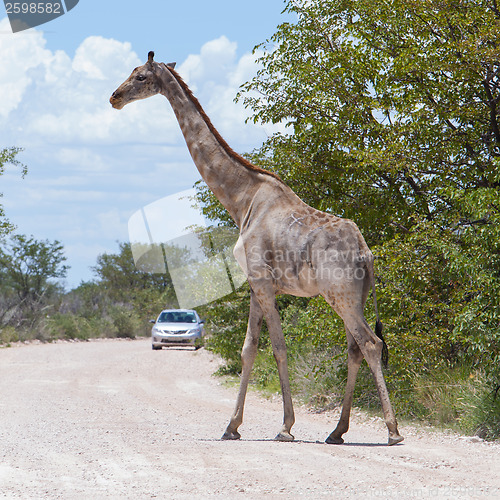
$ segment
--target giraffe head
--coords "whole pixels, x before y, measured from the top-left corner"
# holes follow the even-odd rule
[[[158,75],[161,65],[165,66],[163,63],[159,64],[153,60],[155,52],[151,51],[148,54],[148,60],[145,64],[134,69],[128,79],[120,85],[110,98],[110,102],[113,107],[117,109],[121,109],[127,104],[134,101],[150,97],[159,93],[161,88],[161,83]],[[170,63],[166,66],[173,68],[176,63]]]

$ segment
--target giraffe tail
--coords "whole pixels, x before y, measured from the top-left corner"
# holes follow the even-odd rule
[[[381,339],[383,343],[381,359],[383,364],[384,368],[387,368],[388,364],[389,356],[388,348],[383,335],[382,333],[383,329],[383,325],[381,321],[377,319],[375,329],[375,333],[377,337]],[[375,289],[373,288],[374,293],[375,293]]]
[[[373,262],[368,267],[370,275],[373,297],[374,306],[376,317],[375,333],[377,337],[381,340],[383,344],[382,349],[381,360],[384,368],[387,368],[389,359],[389,355],[388,348],[382,333],[383,329],[383,323],[380,321],[378,311],[376,293],[375,284],[375,280]]]

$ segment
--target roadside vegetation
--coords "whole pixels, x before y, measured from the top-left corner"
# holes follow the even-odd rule
[[[250,110],[255,122],[287,124],[284,133],[276,133],[248,157],[254,162],[277,173],[312,207],[355,220],[376,257],[378,305],[391,358],[385,376],[398,417],[422,421],[493,440],[500,437],[500,12],[494,0],[446,0],[420,3],[413,0],[289,0],[286,9],[297,14],[297,22],[280,25],[272,38],[255,49],[261,68],[254,79],[243,86],[238,97]],[[148,319],[177,302],[168,276],[141,272],[135,268],[129,245],[120,242],[117,253],[100,255],[94,268],[95,279],[68,292],[59,285],[67,270],[61,242],[38,241],[14,232],[0,209],[0,343],[28,340],[85,339],[98,336],[127,337],[150,334]],[[278,297],[289,356],[293,392],[299,399],[321,410],[340,404],[347,374],[345,336],[342,322],[321,298],[308,298]],[[226,360],[221,373],[237,375],[241,369],[240,352],[246,331],[249,303],[248,284],[231,295],[199,309],[210,333],[205,346]],[[253,375],[253,384],[272,392],[280,391],[277,372],[264,325]],[[355,405],[379,411],[378,395],[365,363],[358,376]],[[202,182],[196,186],[204,213],[218,226],[231,226],[231,219]],[[16,149],[3,150],[0,168],[15,162]],[[372,300],[367,300],[367,320],[374,325]]]
[[[175,297],[168,276],[140,272],[135,267],[129,244],[119,244],[118,253],[100,255],[93,269],[95,277],[92,281],[82,283],[76,288],[68,292],[60,284],[67,271],[62,245],[58,242],[40,241],[20,235],[14,234],[4,238],[0,246],[0,344],[7,345],[13,342],[39,340],[47,343],[57,339],[78,340],[106,337],[132,338],[150,335],[151,329],[148,320],[156,317],[162,308],[175,305]]]

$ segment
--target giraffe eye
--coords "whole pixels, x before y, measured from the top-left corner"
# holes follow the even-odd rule
[[[142,75],[137,75],[136,78],[138,81],[144,81],[146,78],[146,76]]]

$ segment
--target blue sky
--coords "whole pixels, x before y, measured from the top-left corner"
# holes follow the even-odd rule
[[[18,146],[25,149],[18,158],[28,166],[28,174],[23,180],[18,170],[10,167],[0,179],[1,202],[10,221],[17,226],[17,232],[40,239],[59,240],[64,246],[70,269],[66,283],[68,289],[92,278],[91,267],[100,253],[118,251],[117,241],[128,241],[128,220],[138,210],[162,198],[191,188],[199,175],[192,162],[168,102],[160,96],[133,104],[120,111],[113,110],[108,101],[110,94],[130,73],[134,67],[145,62],[148,50],[154,50],[158,61],[177,62],[177,68],[197,96],[216,127],[235,150],[242,153],[258,147],[275,130],[244,122],[249,112],[233,101],[239,86],[253,77],[257,68],[251,53],[254,46],[270,37],[278,25],[291,18],[281,14],[285,4],[280,0],[258,0],[239,2],[232,0],[182,1],[81,0],[75,8],[63,16],[37,28],[13,34],[2,5],[0,9],[0,147]]]

